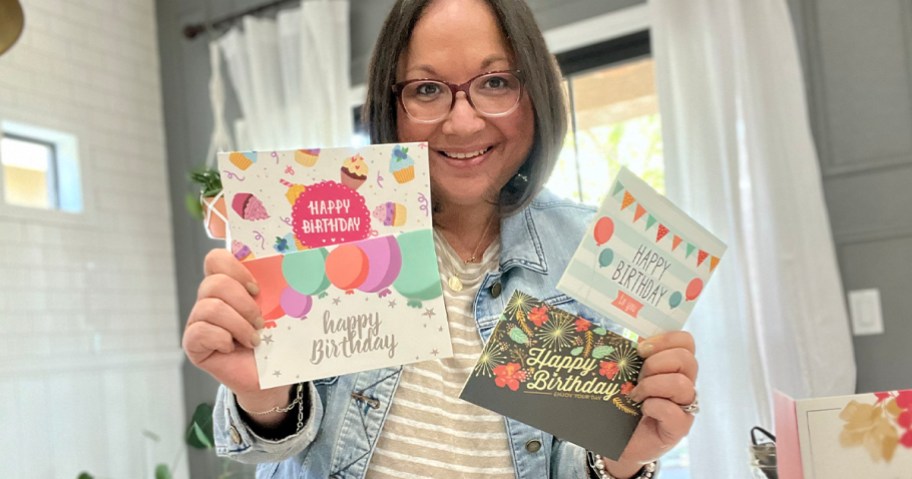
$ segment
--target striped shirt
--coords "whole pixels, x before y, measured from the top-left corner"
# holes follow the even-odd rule
[[[455,357],[406,365],[403,369],[401,379],[369,466],[367,477],[371,479],[405,478],[409,479],[446,477],[512,479],[515,475],[503,417],[457,398],[483,348],[474,318],[473,301],[486,273],[498,268],[500,245],[496,239],[487,250],[479,264],[465,264],[435,229],[434,238],[444,289],[444,299]],[[450,279],[455,274],[463,289],[451,286]]]

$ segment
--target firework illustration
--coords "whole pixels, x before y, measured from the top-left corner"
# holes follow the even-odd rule
[[[635,381],[641,368],[643,361],[636,353],[632,343],[624,342],[618,344],[614,351],[608,355],[608,360],[617,363],[618,372],[615,380],[622,382],[631,381]]]
[[[562,350],[572,345],[575,333],[575,328],[572,316],[565,314],[553,314],[551,320],[546,322],[536,331],[535,336],[545,348]]]

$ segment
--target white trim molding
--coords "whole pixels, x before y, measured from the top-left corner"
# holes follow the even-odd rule
[[[651,24],[648,4],[643,4],[608,13],[570,24],[548,30],[543,34],[551,52],[557,54],[649,29]]]

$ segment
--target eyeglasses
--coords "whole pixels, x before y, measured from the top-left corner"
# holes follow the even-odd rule
[[[428,79],[416,79],[399,82],[392,86],[392,92],[398,96],[401,106],[412,120],[423,123],[431,123],[439,121],[446,117],[455,105],[457,93],[461,91],[465,93],[467,101],[479,114],[490,117],[498,117],[507,115],[513,112],[517,106],[522,95],[522,81],[519,77],[521,70],[505,70],[483,73],[459,85],[440,80]]]

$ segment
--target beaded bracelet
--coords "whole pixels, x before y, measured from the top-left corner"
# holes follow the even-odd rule
[[[590,452],[587,454],[589,465],[599,479],[617,479],[606,471],[604,457]],[[630,479],[652,479],[657,468],[656,462],[645,464],[636,475]]]

